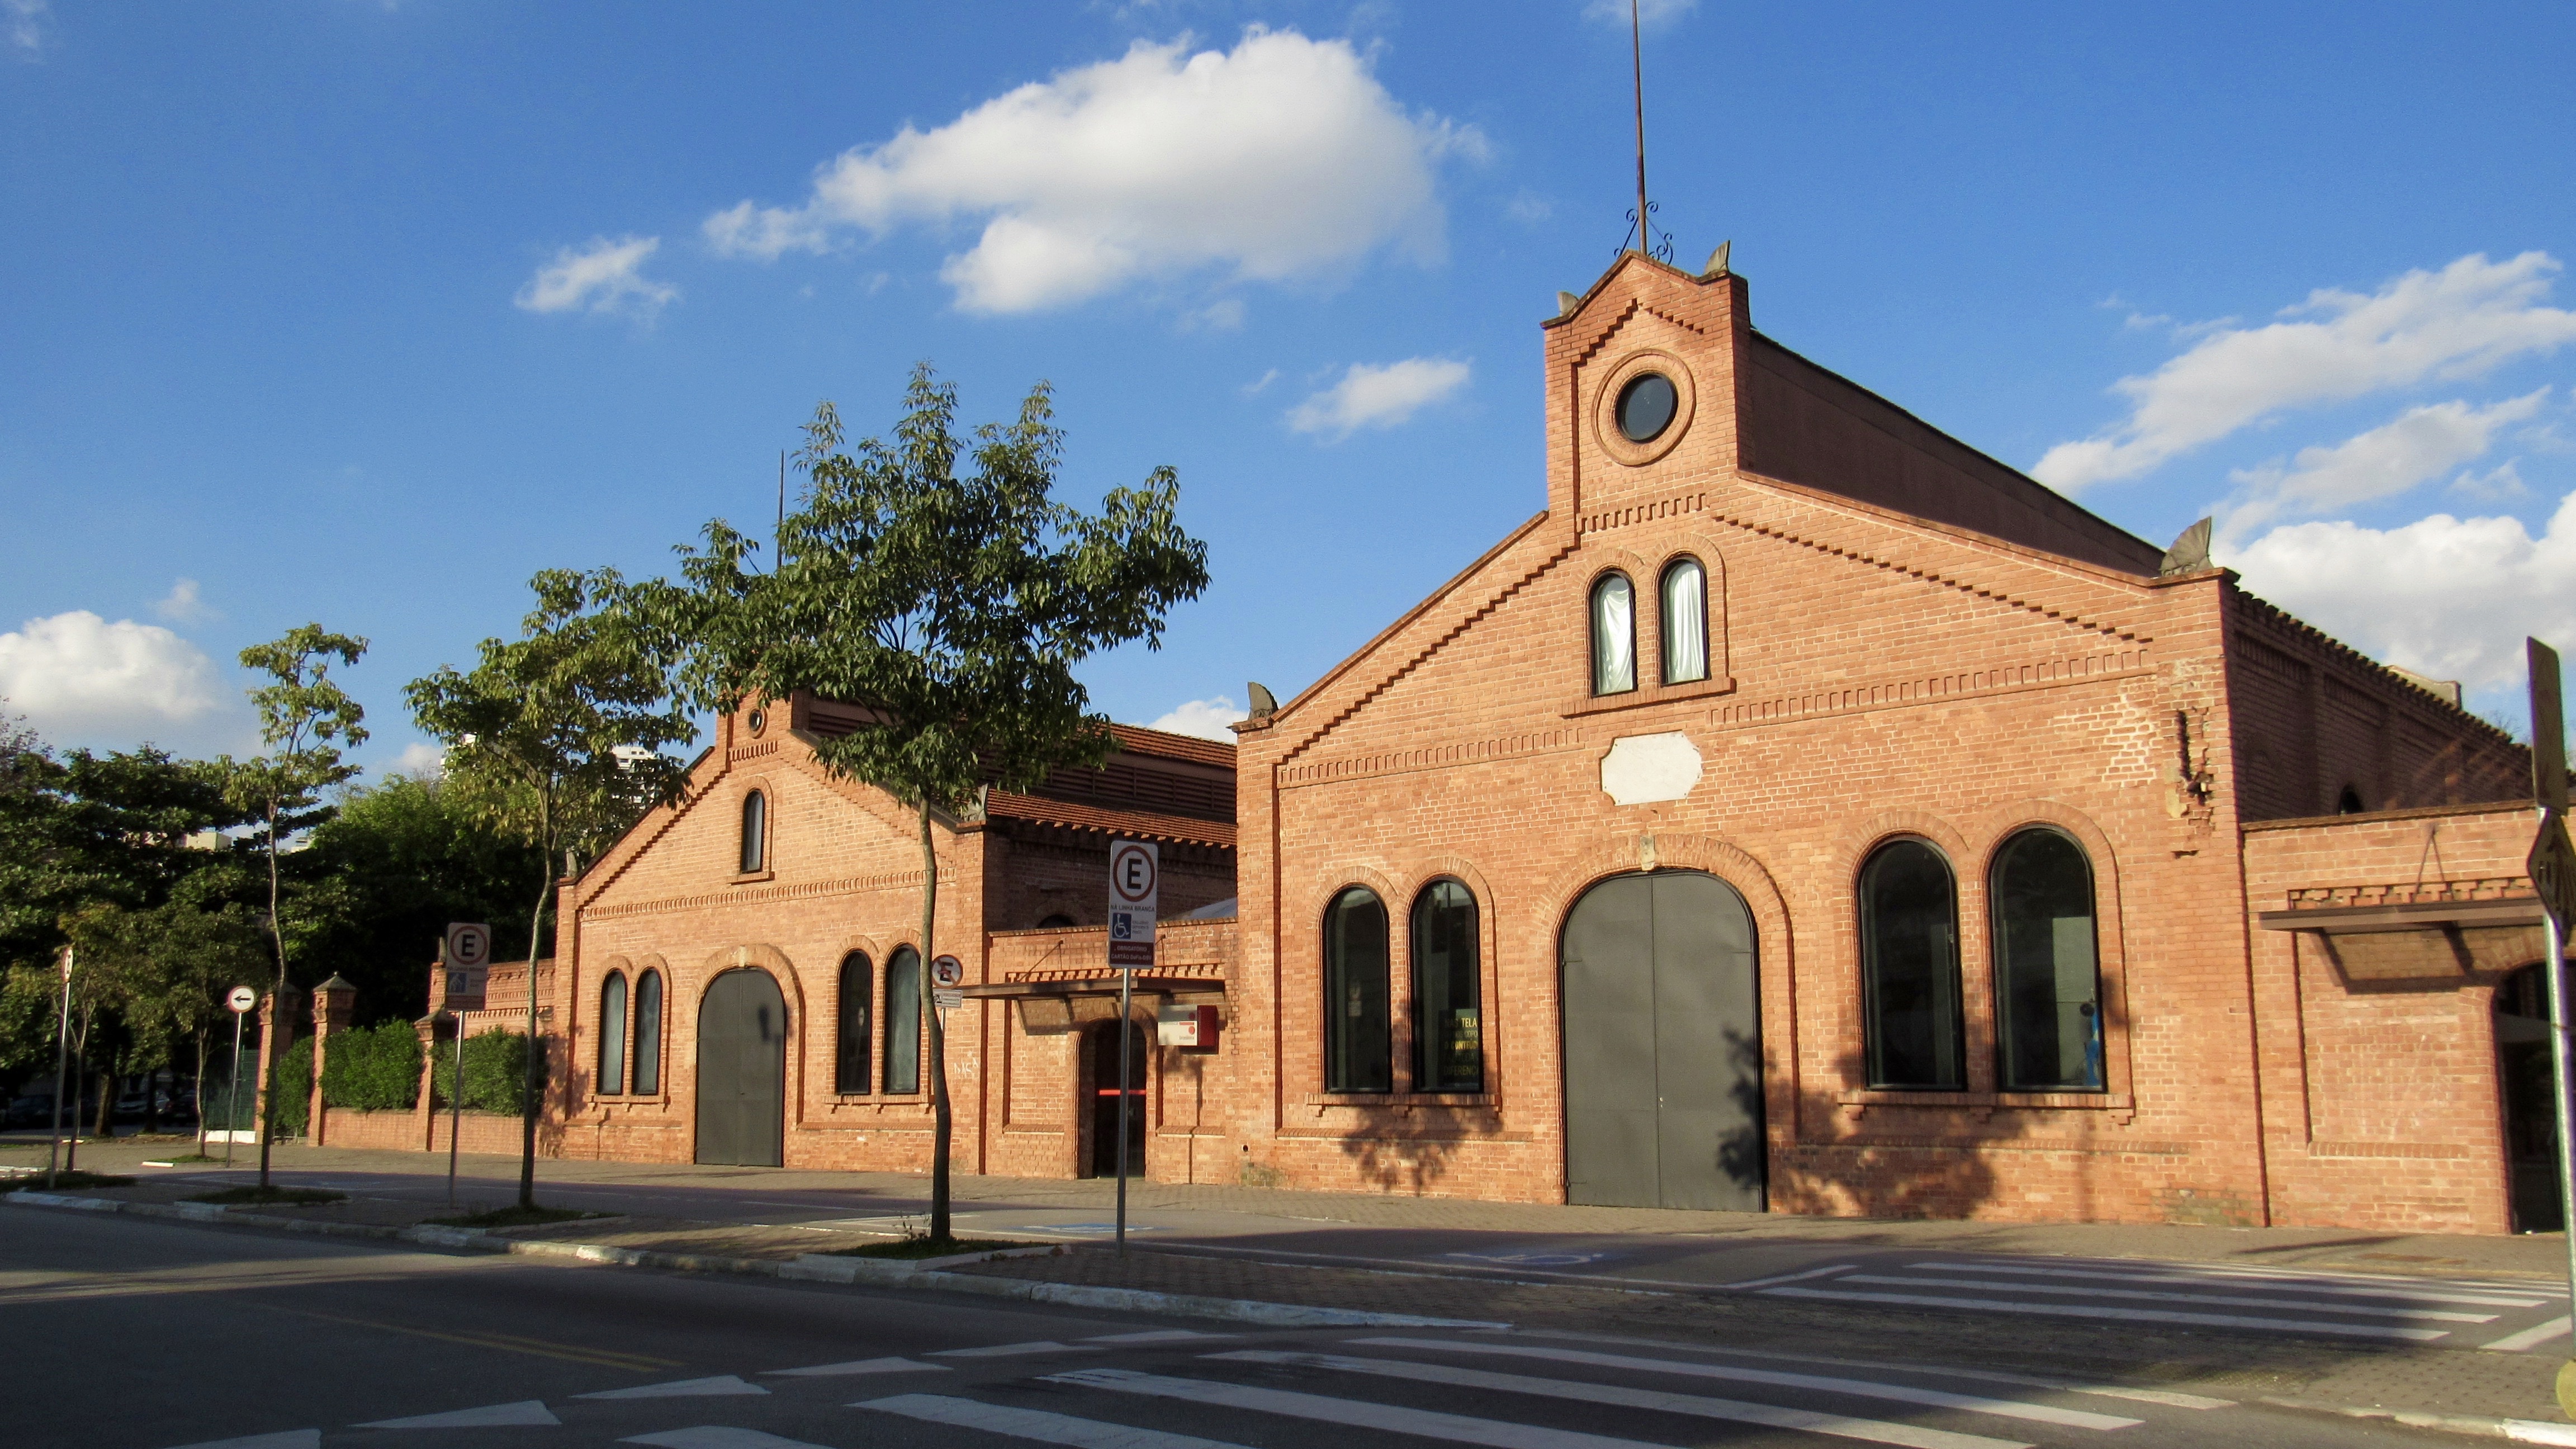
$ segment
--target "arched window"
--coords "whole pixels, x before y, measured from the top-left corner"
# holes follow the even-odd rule
[[[2096,1091],[2104,1089],[2103,1042],[2093,880],[2088,858],[2074,840],[2054,829],[2038,828],[2015,834],[1997,854],[1991,889],[2001,1087],[2010,1091]]]
[[[638,975],[635,990],[635,1015],[632,1056],[631,1091],[637,1095],[658,1095],[663,999],[663,977],[659,971],[647,970]]]
[[[1636,689],[1634,606],[1632,585],[1624,575],[1612,572],[1594,585],[1591,598],[1592,679],[1594,695],[1611,695]]]
[[[766,812],[765,793],[755,790],[746,795],[743,802],[739,865],[740,873],[746,875],[759,873],[766,868],[765,838]]]
[[[1868,1082],[1873,1088],[1964,1090],[1964,1025],[1956,927],[1956,893],[1953,873],[1942,855],[1925,841],[1901,838],[1874,851],[1862,869],[1859,888]]]
[[[1662,682],[1668,685],[1706,680],[1710,674],[1706,572],[1699,560],[1685,557],[1666,567],[1661,584]]]
[[[2348,784],[2341,790],[2336,809],[2336,814],[2353,814],[2364,813],[2366,808],[2363,800],[2356,786]]]
[[[835,1092],[842,1094],[864,1094],[869,1091],[871,1034],[871,1015],[874,978],[873,964],[864,953],[852,952],[843,959],[839,976],[839,1013]]]
[[[922,967],[917,950],[906,945],[893,953],[886,970],[886,996],[883,1027],[884,1037],[883,1091],[890,1095],[913,1094],[920,1090],[921,985]]]
[[[628,985],[624,974],[611,971],[602,983],[599,1016],[599,1050],[596,1092],[600,1095],[622,1095],[625,1090],[625,1074]]]
[[[1070,915],[1059,912],[1050,914],[1036,923],[1039,929],[1057,929],[1073,927],[1075,923]]]
[[[1387,911],[1377,895],[1362,886],[1343,890],[1332,902],[1325,919],[1325,1090],[1348,1092],[1391,1092],[1390,978]]]
[[[1467,887],[1452,878],[1434,882],[1418,896],[1413,908],[1411,927],[1415,1054],[1413,1088],[1416,1092],[1481,1092],[1483,1088],[1480,994],[1480,945],[1476,902]]]

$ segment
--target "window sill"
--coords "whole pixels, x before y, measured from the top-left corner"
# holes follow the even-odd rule
[[[1402,1112],[1418,1108],[1491,1108],[1498,1103],[1498,1095],[1491,1093],[1371,1093],[1327,1092],[1306,1095],[1299,1103],[1319,1111],[1333,1107],[1392,1108]]]
[[[595,1094],[588,1099],[595,1106],[632,1106],[667,1107],[671,1100],[667,1094],[642,1095],[624,1094]]]
[[[1836,1103],[1846,1120],[1857,1122],[1873,1107],[1899,1107],[1925,1109],[1967,1110],[1981,1123],[1998,1110],[2087,1110],[2113,1113],[2121,1126],[2133,1119],[2137,1108],[2132,1094],[2101,1091],[2020,1092],[1965,1092],[1932,1090],[1868,1089],[1837,1092]]]
[[[729,878],[728,884],[741,885],[767,882],[773,879],[775,872],[771,870],[763,870],[757,872],[737,874]]]
[[[1561,717],[1574,718],[1671,703],[1683,702],[1720,696],[1733,692],[1736,682],[1731,678],[1713,678],[1679,685],[1642,685],[1637,689],[1615,695],[1582,697],[1567,705],[1561,712]]]

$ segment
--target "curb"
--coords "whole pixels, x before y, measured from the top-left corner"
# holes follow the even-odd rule
[[[2386,1421],[2409,1427],[2543,1445],[2576,1446],[2576,1425],[2531,1420],[2452,1415],[2344,1406],[2293,1398],[2267,1397],[2257,1401],[2270,1406],[2345,1418]]]
[[[216,1203],[147,1204],[24,1191],[0,1197],[20,1206],[271,1229],[323,1236],[406,1242],[430,1247],[574,1260],[604,1265],[779,1278],[783,1280],[874,1286],[1014,1299],[1062,1306],[1207,1319],[1274,1328],[1351,1327],[1504,1329],[1508,1323],[1352,1310],[971,1275],[948,1271],[948,1266],[1054,1253],[1055,1247],[1003,1250],[915,1262],[808,1254],[785,1260],[667,1252],[594,1244],[512,1239],[468,1229],[436,1226],[395,1227],[310,1221],[234,1212]]]

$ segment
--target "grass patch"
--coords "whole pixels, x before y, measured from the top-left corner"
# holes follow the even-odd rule
[[[822,1255],[912,1260],[1039,1246],[1043,1245],[1024,1241],[954,1238],[940,1239],[918,1236],[829,1251]]]
[[[0,1180],[0,1193],[24,1190],[46,1191],[90,1189],[129,1186],[135,1182],[133,1177],[90,1173],[80,1170],[64,1170],[59,1173],[54,1183],[49,1187],[45,1173],[40,1171]]]
[[[570,1221],[613,1217],[619,1214],[546,1207],[525,1208],[512,1206],[469,1214],[424,1220],[429,1224],[488,1230],[495,1229],[547,1225]]]
[[[190,1201],[231,1205],[253,1204],[260,1205],[311,1205],[346,1200],[346,1193],[323,1189],[276,1186],[243,1185],[193,1197]]]

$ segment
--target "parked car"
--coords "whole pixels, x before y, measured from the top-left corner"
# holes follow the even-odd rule
[[[11,1129],[48,1126],[52,1120],[54,1099],[49,1096],[24,1095],[10,1100],[5,1109],[5,1126]]]

